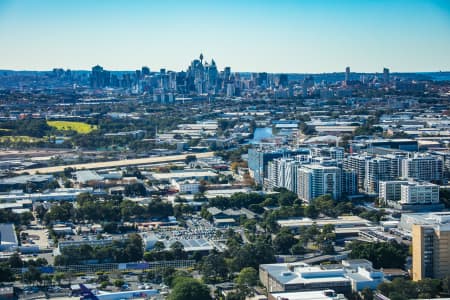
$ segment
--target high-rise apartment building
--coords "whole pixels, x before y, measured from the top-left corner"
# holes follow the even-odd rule
[[[371,193],[378,193],[379,187],[379,181],[385,181],[392,180],[391,169],[391,163],[389,159],[377,157],[366,161],[365,176],[364,188],[366,192]]]
[[[317,197],[328,194],[337,200],[341,198],[342,191],[341,172],[340,168],[336,167],[317,165],[306,165],[298,168],[298,195],[300,199],[309,202]]]
[[[351,155],[344,159],[343,164],[343,169],[355,171],[357,175],[358,187],[360,189],[364,189],[364,184],[366,169],[366,163],[367,161],[372,159],[372,156],[364,155]]]
[[[414,156],[416,157],[406,159],[402,161],[402,177],[406,179],[410,179],[430,181],[437,182],[442,182],[443,176],[443,161],[435,156],[428,155],[426,156]]]

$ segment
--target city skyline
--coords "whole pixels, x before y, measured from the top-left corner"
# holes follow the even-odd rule
[[[352,72],[381,72],[385,66],[395,72],[448,71],[450,66],[450,4],[445,1],[344,1],[249,1],[242,3],[235,1],[193,1],[188,3],[176,1],[167,1],[160,3],[137,1],[131,3],[122,1],[90,1],[62,2],[47,0],[33,3],[3,0],[0,4],[0,57],[0,69],[25,70],[47,70],[57,67],[79,70],[88,70],[97,63],[109,70],[133,70],[145,65],[153,69],[185,70],[189,61],[200,53],[204,54],[207,61],[214,59],[220,70],[227,66],[238,72],[305,73],[340,72],[350,65]]]

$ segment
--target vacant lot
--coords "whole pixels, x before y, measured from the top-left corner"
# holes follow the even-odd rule
[[[52,127],[56,128],[57,130],[64,131],[69,131],[67,130],[75,131],[78,133],[82,134],[86,134],[91,132],[92,131],[97,129],[96,125],[92,125],[82,122],[62,121],[47,121],[47,124]]]

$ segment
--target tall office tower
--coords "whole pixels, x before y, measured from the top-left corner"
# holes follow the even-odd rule
[[[428,155],[422,156],[416,155],[415,157],[406,159],[402,161],[402,172],[401,177],[408,179],[422,180],[436,182],[442,182],[443,176],[443,161],[437,157]]]
[[[143,77],[148,76],[150,75],[150,71],[149,67],[145,66],[144,65],[141,69],[141,73]]]
[[[280,74],[278,77],[278,85],[282,87],[287,87],[288,85],[288,75],[286,74]]]
[[[366,170],[366,161],[367,161],[373,158],[372,157],[367,155],[351,155],[344,159],[343,164],[343,168],[348,170],[352,170],[356,172],[357,173],[358,187],[360,189],[364,189],[365,176]]]
[[[102,88],[110,85],[110,76],[111,76],[109,71],[105,71],[101,66],[97,65],[92,68],[91,77],[91,87],[94,88]]]
[[[169,79],[168,86],[169,84],[168,88],[172,91],[176,91],[177,89],[177,73],[172,71],[169,71],[168,74],[168,81]]]
[[[230,83],[229,82],[226,86],[226,96],[229,97],[229,98],[234,96],[235,94],[235,88],[234,84]]]
[[[165,69],[164,72],[160,74],[160,83],[159,87],[165,91],[168,90],[169,86],[169,75],[165,73]]]
[[[364,188],[366,192],[371,193],[378,193],[379,189],[379,181],[386,181],[393,180],[390,170],[390,162],[388,159],[377,157],[367,161],[366,160],[365,181]]]
[[[317,165],[306,165],[300,167],[298,170],[298,195],[300,199],[309,202],[317,197],[328,194],[337,200],[341,198],[342,191],[341,174],[341,170],[337,167],[332,167]]]
[[[188,80],[187,87],[188,91],[194,91],[198,94],[200,94],[204,92],[204,75],[205,75],[203,62],[202,64],[203,57],[204,56],[200,55],[201,59],[194,59],[189,67],[187,72]]]
[[[211,64],[208,64],[206,67],[206,74],[205,78],[208,91],[209,90],[211,90],[215,92],[217,87],[218,71],[216,64],[214,60],[211,60]]]
[[[413,256],[412,261],[412,276],[414,281],[422,280],[425,278],[436,278],[440,279],[450,275],[450,212],[440,212],[438,213],[416,214],[408,214],[404,217],[402,214],[402,219],[408,217],[412,225],[412,252]]]
[[[389,83],[390,81],[390,70],[388,68],[384,68],[383,71],[383,79],[384,83]]]
[[[223,78],[225,83],[229,83],[227,82],[231,81],[231,68],[229,67],[225,67],[223,73]]]
[[[350,67],[346,67],[345,72],[345,82],[348,82],[350,79]]]
[[[264,88],[268,86],[268,74],[266,72],[262,72],[257,74],[257,81],[256,85]]]

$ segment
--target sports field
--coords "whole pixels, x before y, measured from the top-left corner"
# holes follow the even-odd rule
[[[64,131],[72,130],[75,131],[80,134],[87,134],[91,132],[92,131],[97,129],[97,126],[88,124],[83,122],[63,121],[47,121],[47,124],[52,127],[56,128],[57,130]]]

